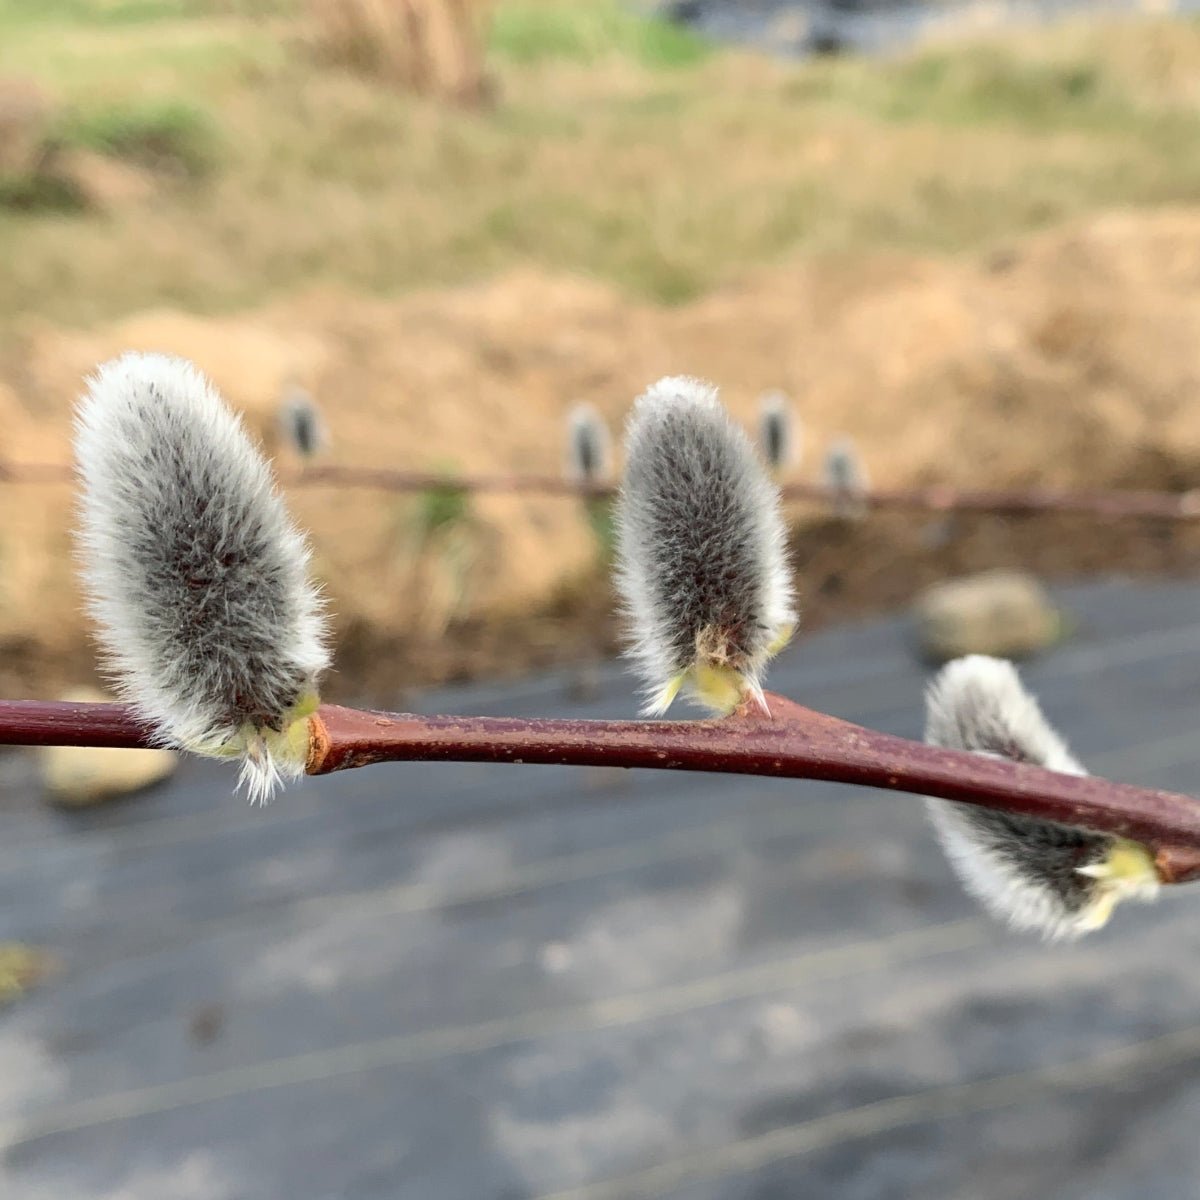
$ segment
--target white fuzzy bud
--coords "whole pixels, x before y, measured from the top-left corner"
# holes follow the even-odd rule
[[[166,743],[204,754],[242,759],[242,777],[253,801],[267,800],[282,775],[301,774],[307,747],[307,716],[316,706],[316,679],[328,663],[319,597],[307,576],[308,550],[275,491],[269,469],[242,426],[208,382],[189,362],[161,355],[128,354],[97,369],[77,412],[75,450],[83,485],[80,542],[84,582],[105,658],[121,693]]]
[[[1128,898],[1152,899],[1158,888],[1153,862],[1144,847],[1125,839],[1056,823],[930,798],[926,805],[939,838],[964,887],[992,914],[1017,929],[1037,930],[1047,939],[1074,938],[1105,924],[1116,902]],[[955,660],[942,669],[927,691],[925,740],[932,745],[990,755],[1078,776],[1087,773],[1044,717],[1036,700],[1024,689],[1014,667],[1007,661],[976,655]]]
[[[611,437],[604,419],[592,405],[581,402],[572,407],[567,418],[566,473],[569,480],[580,485],[595,485],[603,482],[611,472]]]
[[[769,659],[785,644],[797,622],[778,494],[744,432],[731,421],[712,386],[690,378],[665,378],[637,399],[627,425],[625,478],[617,509],[617,578],[629,624],[631,653],[648,692],[647,712],[664,712],[680,688],[713,711],[728,712],[749,694],[762,702],[761,679]]]
[[[319,408],[310,393],[300,387],[291,387],[286,392],[280,405],[278,416],[280,433],[284,441],[297,455],[306,460],[314,458],[328,449],[328,433]]]
[[[800,456],[800,434],[799,423],[785,394],[778,391],[766,392],[760,399],[758,427],[759,447],[763,457],[771,471],[777,474],[796,463]]]
[[[865,515],[866,507],[862,499],[869,490],[869,478],[854,441],[847,436],[840,436],[831,443],[826,453],[823,465],[823,484],[830,493],[835,516],[841,519],[859,519]]]

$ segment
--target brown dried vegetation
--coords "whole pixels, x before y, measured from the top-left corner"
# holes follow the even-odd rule
[[[423,95],[470,104],[479,104],[490,97],[490,86],[484,63],[490,0],[309,0],[312,45],[316,53],[323,59]]]

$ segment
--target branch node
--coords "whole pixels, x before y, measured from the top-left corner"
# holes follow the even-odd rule
[[[324,773],[324,765],[331,746],[331,737],[319,710],[309,717],[308,722],[309,737],[305,771],[306,775],[318,775]]]

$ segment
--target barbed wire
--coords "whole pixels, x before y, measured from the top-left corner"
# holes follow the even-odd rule
[[[906,488],[874,488],[850,492],[823,484],[799,481],[782,481],[779,486],[784,500],[836,507],[848,498],[866,509],[922,511],[939,513],[972,512],[999,515],[1072,514],[1118,519],[1189,521],[1200,519],[1200,488],[1179,492],[1144,490],[1082,490],[1042,487],[1019,489],[963,489],[947,485]],[[397,494],[440,492],[471,494],[526,494],[592,500],[612,499],[618,490],[615,484],[581,482],[556,475],[504,473],[459,474],[331,464],[280,470],[277,477],[284,487],[370,490]],[[73,469],[66,464],[0,462],[0,484],[21,485],[71,484],[75,479]]]

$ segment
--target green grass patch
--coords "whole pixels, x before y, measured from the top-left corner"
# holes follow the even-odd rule
[[[989,48],[956,58],[943,54],[925,56],[901,71],[885,114],[893,117],[932,116],[963,124],[997,121],[1046,128],[1100,122],[1109,127],[1113,121],[1133,115],[1133,107],[1119,86],[1105,75],[1102,65],[1093,61],[1032,62]]]
[[[1136,121],[1143,115],[1134,100],[1105,69],[1103,63],[1094,60],[1038,61],[1016,55],[1004,46],[979,45],[952,51],[931,51],[894,64],[848,62],[816,63],[789,83],[788,92],[799,100],[837,103],[888,121],[928,121],[963,127],[997,123],[1038,130],[1093,128],[1112,131]]]
[[[202,178],[213,170],[217,162],[219,141],[215,127],[205,112],[183,101],[167,100],[148,103],[119,105],[91,110],[76,109],[61,121],[54,134],[55,140],[67,146],[85,148],[110,157],[118,157],[152,169],[181,173],[191,179]]]
[[[80,26],[132,25],[158,20],[203,16],[212,7],[203,0],[0,0],[0,26],[51,24],[70,24]]]
[[[303,0],[195,0],[217,19],[156,19],[193,10],[184,0],[142,0],[143,25],[52,22],[81,0],[0,0],[0,15],[25,7],[51,14],[42,23],[0,28],[0,74],[29,80],[68,112],[65,140],[119,157],[200,175],[213,161],[212,121],[219,118],[220,194],[184,187],[160,189],[153,205],[113,205],[104,220],[59,218],[59,201],[18,179],[0,217],[0,307],[77,323],[166,302],[207,312],[241,307],[318,282],[371,292],[461,283],[526,265],[595,277],[642,298],[677,304],[796,252],[839,253],[884,246],[935,252],[969,250],[1104,207],[1196,202],[1200,195],[1199,23],[1170,20],[1057,25],[889,59],[789,62],[722,50],[616,0],[499,0],[488,61],[499,82],[496,106],[475,112],[414,97],[384,82],[319,67],[306,47]]]
[[[0,211],[5,209],[20,213],[45,212],[74,212],[84,208],[84,201],[78,190],[68,182],[52,175],[32,174],[28,175],[0,177]]]
[[[490,50],[518,64],[527,65],[556,60],[590,64],[608,56],[625,57],[650,68],[677,68],[697,65],[711,54],[710,44],[696,33],[664,19],[637,14],[614,0],[563,5],[501,3],[495,12],[490,35]]]
[[[468,520],[471,504],[470,495],[462,489],[448,484],[421,492],[417,498],[414,516],[414,529],[419,543],[423,544],[435,536]]]

